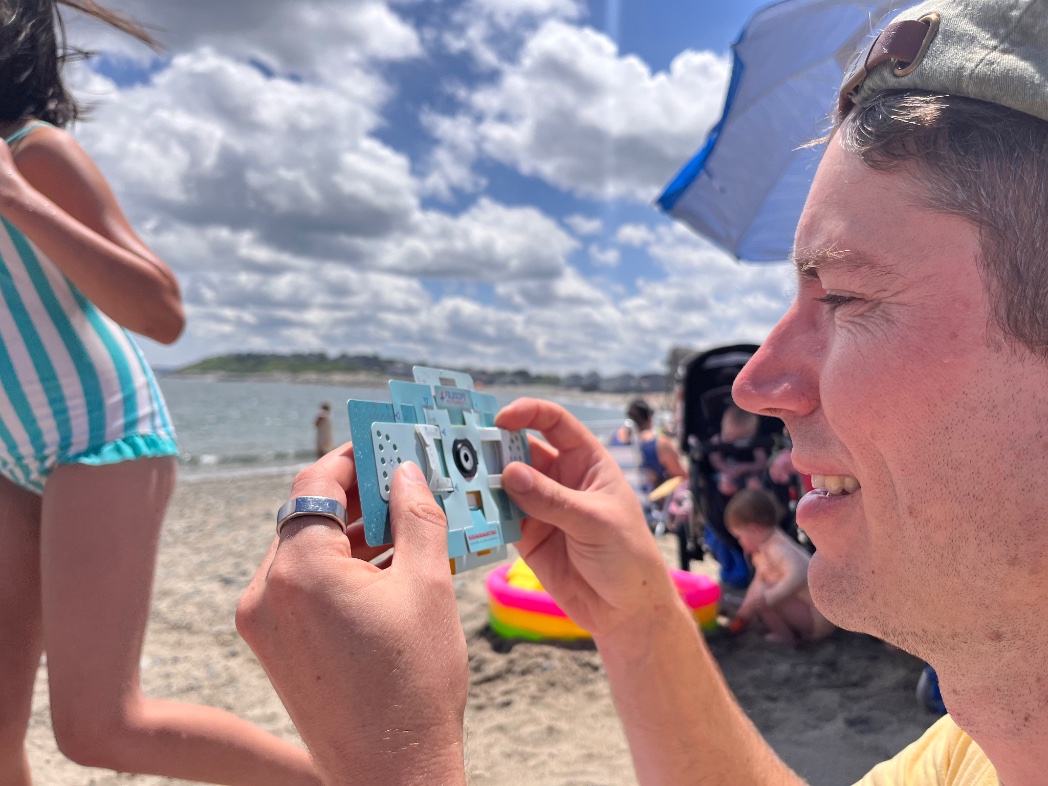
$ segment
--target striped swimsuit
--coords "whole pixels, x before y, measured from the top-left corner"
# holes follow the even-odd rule
[[[48,474],[60,463],[107,464],[139,458],[178,455],[174,431],[159,387],[141,352],[127,331],[102,313],[13,225],[0,217],[0,475],[26,489],[42,494]],[[34,123],[5,140],[10,144],[42,124]]]

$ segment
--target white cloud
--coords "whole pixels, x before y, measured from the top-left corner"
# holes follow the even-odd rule
[[[187,290],[189,334],[183,349],[197,356],[233,351],[290,351],[362,349],[373,341],[386,354],[398,355],[394,349],[402,328],[413,330],[412,324],[433,305],[421,284],[399,276],[358,272],[334,266],[311,263],[273,273],[216,271],[192,277],[192,290]]]
[[[328,86],[267,78],[253,68],[205,50],[179,56],[149,84],[123,90],[120,101],[98,108],[97,123],[85,124],[80,134],[82,142],[117,183],[132,215],[162,252],[191,266],[206,268],[223,258],[254,266],[280,267],[291,263],[288,256],[321,261],[337,259],[351,267],[427,277],[458,277],[488,280],[557,276],[579,243],[535,207],[507,207],[485,197],[458,215],[422,209],[408,159],[369,134],[378,122],[370,108]]]
[[[474,91],[456,122],[458,140],[466,135],[465,118],[472,126],[476,139],[467,146],[494,160],[579,196],[603,199],[623,198],[649,203],[678,168],[693,153],[719,115],[729,72],[728,59],[708,52],[686,52],[673,59],[668,71],[654,73],[639,57],[619,54],[615,43],[601,32],[555,20],[545,22],[526,42],[512,63],[502,63],[495,83]]]
[[[506,27],[518,21],[521,17],[578,19],[585,14],[585,4],[575,0],[473,0],[466,7],[467,11],[485,13],[502,26]]]
[[[787,308],[794,275],[789,265],[742,265],[681,227],[665,223],[648,228],[650,236],[640,248],[669,273],[664,279],[638,279],[634,293],[623,296],[612,288],[602,289],[594,279],[585,279],[572,267],[557,279],[521,284],[503,284],[496,287],[497,294],[511,307],[525,314],[533,336],[531,353],[540,353],[538,367],[566,373],[583,369],[600,369],[604,374],[625,370],[640,372],[658,368],[672,346],[706,347],[743,341],[760,342]]]
[[[382,269],[410,275],[437,277],[460,277],[468,280],[497,281],[556,277],[565,269],[565,258],[578,247],[578,243],[542,212],[531,207],[511,208],[482,197],[466,212],[458,216],[432,211],[418,214],[405,237],[391,236],[377,252]]]
[[[577,214],[573,214],[564,218],[564,222],[579,236],[593,236],[598,235],[603,231],[604,225],[603,221],[598,218]]]
[[[610,267],[614,267],[618,266],[621,260],[621,255],[619,250],[615,248],[603,248],[596,244],[592,244],[586,249],[590,259],[596,266]]]
[[[620,244],[635,247],[642,247],[654,241],[655,236],[651,228],[643,224],[628,224],[620,226],[616,234],[616,241]]]
[[[548,19],[579,20],[587,13],[584,0],[466,0],[449,17],[447,30],[440,36],[443,46],[451,53],[470,55],[476,65],[485,69],[497,69],[503,64],[506,52],[515,50],[523,39],[540,23]]]
[[[581,308],[607,308],[613,305],[609,298],[572,268],[566,268],[559,277],[530,282],[518,282],[500,283],[496,288],[496,292],[504,301],[515,309],[528,310],[539,307],[566,315]]]
[[[347,233],[360,236],[382,236],[401,228],[418,208],[418,195],[407,158],[371,136],[380,118],[369,102],[329,85],[268,78],[248,65],[204,49],[178,55],[150,83],[121,89],[97,76],[91,83],[95,93],[108,93],[113,99],[97,107],[93,120],[78,129],[78,137],[117,185],[132,217],[140,221],[183,222],[194,225],[220,225],[235,231],[249,229],[272,244],[302,247],[332,234]]]
[[[621,306],[625,317],[659,336],[656,340],[666,349],[673,345],[704,347],[739,341],[761,341],[786,310],[794,284],[793,268],[788,264],[765,265],[741,264],[678,224],[664,224],[652,228],[651,239],[642,249],[668,273],[667,279],[652,281],[639,281],[636,294],[622,301]]]
[[[457,116],[442,116],[426,110],[422,116],[423,124],[437,142],[424,165],[423,191],[442,200],[450,200],[455,191],[474,193],[483,189],[487,183],[484,178],[475,173],[472,165],[478,154],[478,139],[468,118]]]
[[[332,81],[359,79],[367,75],[361,64],[415,58],[423,53],[417,32],[381,0],[310,0],[304,3],[281,0],[181,0],[175,4],[166,0],[114,0],[106,5],[147,25],[169,52],[185,51],[211,46],[239,59],[256,59],[276,71],[328,77]],[[149,51],[128,37],[63,8],[73,42],[85,40],[102,50],[140,60],[150,58]]]

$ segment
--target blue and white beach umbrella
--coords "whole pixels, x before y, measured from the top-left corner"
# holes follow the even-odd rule
[[[721,119],[710,132],[703,148],[680,172],[657,201],[660,208],[741,260],[759,262],[782,261],[789,257],[795,229],[822,151],[802,146],[826,133],[831,111],[846,70],[863,39],[870,38],[886,15],[913,3],[905,0],[786,0],[757,11],[733,45],[734,61],[725,107]]]

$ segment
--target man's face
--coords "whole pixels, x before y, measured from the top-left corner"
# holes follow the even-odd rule
[[[917,653],[940,651],[947,640],[954,647],[970,636],[994,636],[993,627],[1009,624],[1000,608],[1013,608],[1033,577],[1044,576],[1048,557],[1048,527],[1037,526],[1047,514],[1042,483],[1048,472],[1048,375],[1045,362],[1005,344],[989,316],[989,303],[977,265],[980,250],[978,234],[968,222],[921,207],[917,200],[920,176],[907,169],[878,174],[833,140],[821,162],[797,231],[798,290],[796,300],[734,384],[734,400],[745,409],[783,418],[794,441],[793,464],[832,491],[859,488],[851,493],[812,492],[801,501],[796,518],[818,548],[808,576],[817,605],[836,623],[887,638]]]

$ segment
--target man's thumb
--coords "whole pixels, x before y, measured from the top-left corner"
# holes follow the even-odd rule
[[[390,493],[390,519],[396,563],[409,563],[420,568],[430,569],[429,566],[441,565],[447,570],[447,521],[444,511],[434,497],[420,468],[412,462],[406,462],[395,472]]]
[[[544,475],[532,467],[522,463],[512,463],[503,471],[502,482],[504,489],[515,503],[530,517],[545,521],[560,529],[570,530],[574,527],[583,526],[589,522],[590,518],[580,506],[581,497],[579,492],[569,489]]]

